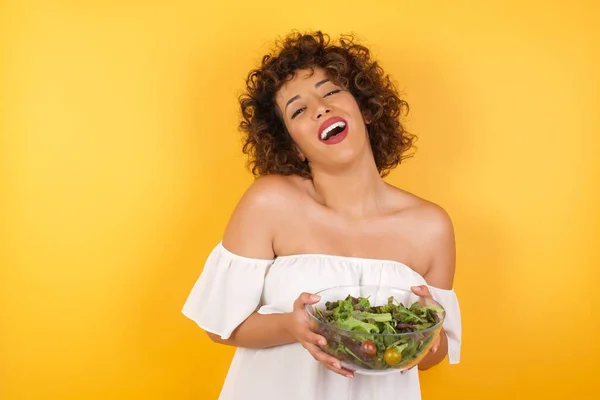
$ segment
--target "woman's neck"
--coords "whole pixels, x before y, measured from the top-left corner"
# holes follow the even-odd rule
[[[325,206],[342,215],[355,219],[367,218],[376,215],[381,214],[382,210],[384,194],[387,186],[381,177],[370,153],[362,162],[356,162],[338,170],[321,170],[313,171],[312,187],[314,198]]]

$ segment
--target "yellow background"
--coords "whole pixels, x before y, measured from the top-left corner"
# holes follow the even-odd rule
[[[460,296],[464,321],[462,364],[444,365],[422,374],[425,399],[476,399],[589,398],[595,392],[599,357],[599,206],[600,8],[597,1],[414,2],[404,1],[283,2],[279,1],[15,1],[0,2],[1,154],[0,399],[216,399],[233,350],[213,344],[179,311],[211,248],[218,242],[234,205],[251,180],[240,154],[237,99],[245,76],[275,37],[294,29],[322,29],[334,36],[352,30],[373,50],[412,106],[407,128],[419,136],[417,156],[393,174],[390,181],[444,206],[455,221],[459,259],[455,287]]]

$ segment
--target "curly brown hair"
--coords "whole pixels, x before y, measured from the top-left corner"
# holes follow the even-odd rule
[[[248,165],[255,177],[270,174],[295,175],[310,178],[311,174],[307,162],[302,161],[295,144],[287,131],[275,101],[276,94],[281,87],[297,70],[321,67],[331,80],[349,91],[355,98],[365,118],[369,120],[368,134],[376,165],[380,174],[383,178],[404,159],[411,156],[406,152],[413,146],[416,137],[405,130],[399,119],[403,110],[408,111],[408,103],[400,98],[389,76],[385,75],[379,64],[371,58],[370,51],[365,46],[355,43],[352,35],[341,35],[338,44],[331,43],[329,36],[319,31],[310,34],[294,33],[277,42],[274,53],[265,55],[259,68],[251,70],[246,81],[246,92],[240,98],[242,118],[239,127],[244,136],[243,151],[248,157]]]

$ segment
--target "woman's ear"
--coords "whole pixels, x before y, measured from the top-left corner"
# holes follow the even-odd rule
[[[298,155],[300,159],[303,163],[306,163],[307,162],[307,158],[306,157],[302,152],[301,150],[297,148]]]
[[[368,125],[371,123],[372,123],[372,117],[369,111],[362,113],[364,122]]]

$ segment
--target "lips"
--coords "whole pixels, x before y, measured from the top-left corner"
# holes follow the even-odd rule
[[[348,125],[347,121],[342,118],[338,117],[332,117],[323,123],[320,127],[318,132],[318,136],[319,140],[327,144],[333,144],[341,142],[346,136],[348,131]]]

